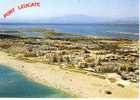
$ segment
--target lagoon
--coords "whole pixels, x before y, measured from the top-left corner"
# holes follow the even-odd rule
[[[139,25],[137,24],[28,24],[24,23],[26,24],[20,23],[14,23],[12,24],[9,23],[5,24],[0,24],[0,29],[34,29],[38,28],[47,29],[53,29],[58,32],[69,33],[71,33],[83,35],[90,35],[98,37],[109,37],[113,39],[131,39],[138,40],[139,38]],[[36,33],[33,35],[37,35]],[[40,36],[40,33],[39,34]]]

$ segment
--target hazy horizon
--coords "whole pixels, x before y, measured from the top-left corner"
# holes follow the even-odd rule
[[[63,22],[61,23],[68,23],[73,21],[73,23],[77,23],[79,22],[83,23],[88,22],[86,23],[92,22],[90,23],[103,22],[108,22],[125,21],[125,22],[129,21],[133,22],[138,22],[138,16],[139,18],[138,11],[138,0],[93,0],[69,0],[58,0],[60,1],[52,0],[37,0],[37,2],[40,2],[40,8],[32,8],[24,9],[20,11],[16,11],[13,15],[6,17],[8,18],[3,18],[3,15],[5,12],[13,7],[15,7],[20,4],[28,2],[33,2],[33,0],[16,0],[13,2],[10,1],[12,0],[3,0],[1,1],[0,2],[0,8],[1,6],[0,13],[0,22],[2,23],[6,22],[7,23],[24,23],[22,22],[29,23],[52,23],[50,22],[55,23]]]

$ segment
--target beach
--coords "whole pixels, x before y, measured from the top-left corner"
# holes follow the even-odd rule
[[[37,62],[38,63],[31,63],[19,60],[18,60],[14,57],[10,56],[6,53],[2,52],[0,52],[0,64],[8,66],[13,69],[19,72],[28,78],[36,82],[44,85],[53,87],[57,89],[59,89],[74,96],[79,97],[86,97],[91,98],[89,97],[98,98],[138,98],[139,91],[138,87],[138,83],[129,83],[131,84],[124,86],[126,87],[121,87],[117,85],[115,84],[117,83],[111,83],[106,80],[107,79],[102,79],[95,76],[91,76],[89,75],[62,69],[58,66],[54,65],[45,64]]]
[[[72,98],[111,99],[139,99],[139,82],[140,78],[139,57],[139,25],[138,4],[138,0],[88,0],[63,0],[59,1],[55,0],[42,0],[29,2],[22,0],[9,3],[9,0],[3,0],[0,4],[1,7],[0,11],[1,15],[0,22],[0,98]]]

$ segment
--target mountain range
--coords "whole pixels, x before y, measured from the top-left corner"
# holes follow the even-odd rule
[[[117,18],[117,16],[112,18],[106,17],[107,18],[103,17],[88,16],[86,15],[66,15],[65,16],[55,17],[41,19],[43,18],[39,19],[41,18],[39,18],[35,20],[29,21],[31,20],[26,19],[22,19],[22,21],[19,19],[15,20],[17,21],[11,20],[5,21],[1,21],[1,23],[43,23],[48,24],[46,23],[53,24],[138,24],[139,22],[139,21],[138,17],[134,17],[120,18],[121,17]]]
[[[96,17],[92,16],[80,15],[69,15],[67,16],[63,16],[51,18],[49,18],[45,21],[48,23],[60,23],[65,24],[67,23],[72,24],[70,23],[74,24],[78,24],[76,23],[80,24],[85,23],[89,24],[96,23],[96,24],[99,23],[99,24],[104,23],[109,23],[124,24],[138,24],[138,22],[139,22],[137,17],[120,18],[110,18]]]

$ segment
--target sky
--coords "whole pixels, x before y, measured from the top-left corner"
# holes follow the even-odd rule
[[[138,0],[0,0],[0,22],[8,22],[13,21],[11,22],[22,21],[36,21],[40,19],[40,20],[44,21],[48,19],[49,18],[62,16],[73,15],[81,15],[99,17],[114,18],[123,18],[138,17]],[[33,1],[40,2],[40,7],[38,8],[30,8],[16,11],[15,13],[6,18],[3,17],[3,15],[6,11],[23,3],[31,2],[35,2]]]

